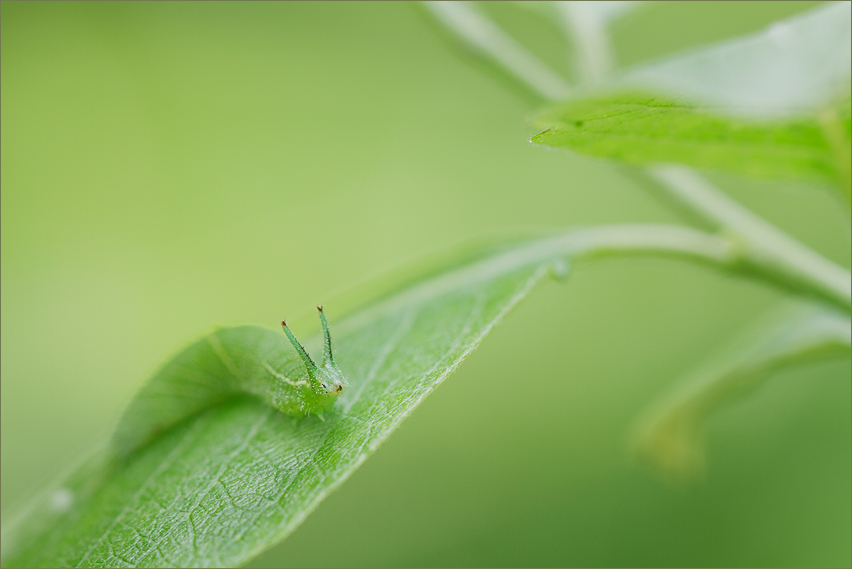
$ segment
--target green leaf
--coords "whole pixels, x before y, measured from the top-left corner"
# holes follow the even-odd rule
[[[536,144],[571,150],[580,154],[613,159],[637,165],[661,162],[675,162],[698,168],[713,169],[762,178],[774,178],[816,182],[835,187],[845,182],[846,176],[838,163],[835,147],[827,140],[822,126],[816,118],[803,117],[782,122],[758,122],[715,114],[709,110],[690,103],[647,94],[621,93],[614,95],[603,95],[563,103],[546,111],[536,119],[536,124],[549,128],[530,139]],[[848,146],[849,130],[844,130],[843,135]]]
[[[328,493],[344,481],[439,383],[462,362],[514,305],[548,274],[563,279],[571,262],[617,256],[662,256],[694,261],[746,276],[737,245],[728,239],[679,226],[629,225],[579,229],[557,236],[493,246],[457,258],[372,300],[344,318],[331,319],[338,364],[350,383],[322,420],[314,415],[297,421],[274,408],[278,386],[269,380],[270,369],[286,370],[299,360],[292,346],[282,333],[253,326],[217,329],[173,357],[139,392],[120,421],[111,443],[29,505],[17,518],[3,525],[3,562],[5,566],[229,566],[242,564],[292,532]],[[322,341],[316,335],[305,344],[315,352]],[[328,528],[329,544],[345,528]]]
[[[136,396],[118,425],[112,443],[34,502],[18,519],[2,525],[5,566],[227,566],[240,564],[286,536],[389,435],[400,422],[477,346],[486,334],[546,275],[566,276],[568,260],[630,255],[673,256],[738,271],[732,242],[681,226],[625,226],[581,229],[558,236],[492,247],[476,255],[469,253],[368,303],[347,317],[332,321],[337,362],[351,383],[322,421],[314,416],[298,421],[272,408],[276,395],[267,366],[284,370],[298,358],[282,333],[252,326],[220,329],[195,342],[166,364]],[[307,342],[308,348],[319,348],[318,336]],[[329,527],[329,542],[338,530]]]
[[[138,394],[120,422],[111,445],[46,494],[16,521],[4,526],[3,552],[5,566],[233,566],[244,562],[290,533],[325,496],[344,480],[479,343],[495,324],[554,267],[564,273],[565,246],[546,241],[486,256],[420,281],[365,307],[342,320],[331,319],[336,342],[336,360],[351,383],[322,421],[312,416],[297,422],[263,402],[275,394],[257,392],[253,398],[235,391],[234,377],[243,375],[247,385],[263,385],[257,374],[267,374],[264,363],[286,366],[297,357],[282,333],[253,326],[219,329],[191,345],[164,366]],[[336,533],[346,528],[329,528],[328,541],[333,545]],[[319,347],[316,336],[307,346]]]
[[[668,480],[681,484],[702,474],[705,459],[702,437],[706,422],[716,411],[753,390],[772,373],[788,367],[826,358],[848,357],[851,343],[849,315],[810,304],[784,307],[763,320],[736,341],[723,357],[700,371],[650,408],[639,421],[635,430],[633,444],[636,454],[649,463]]]

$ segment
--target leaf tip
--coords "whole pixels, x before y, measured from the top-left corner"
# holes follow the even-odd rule
[[[544,135],[551,131],[551,127],[539,133],[532,136],[529,140],[530,143],[541,143],[541,139],[542,139]]]

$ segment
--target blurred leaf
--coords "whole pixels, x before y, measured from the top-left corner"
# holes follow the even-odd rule
[[[836,187],[845,181],[845,174],[838,163],[836,149],[826,138],[823,128],[816,118],[802,118],[780,122],[761,123],[719,115],[690,103],[635,93],[621,93],[565,102],[546,111],[535,120],[538,125],[550,127],[531,138],[533,143],[572,150],[581,154],[608,158],[639,165],[660,162],[675,162],[699,168],[714,169],[756,177],[814,181]],[[848,146],[849,134],[848,128],[843,134]]]
[[[805,13],[777,22],[760,32],[637,67],[612,78],[611,84],[620,89],[630,88],[665,93],[672,97],[683,97],[722,109],[727,113],[748,116],[781,116],[793,114],[809,114],[818,109],[831,105],[849,93],[852,43],[852,18],[850,2],[832,2]]]
[[[694,478],[702,472],[704,461],[704,450],[701,438],[706,421],[715,411],[752,390],[771,373],[783,368],[819,359],[850,355],[850,321],[848,316],[819,306],[801,305],[782,309],[758,325],[737,342],[721,361],[699,373],[650,409],[639,423],[634,436],[634,450],[665,477],[673,482],[683,482]]]

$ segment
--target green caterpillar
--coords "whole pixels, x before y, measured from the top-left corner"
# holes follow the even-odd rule
[[[281,323],[283,330],[305,365],[307,376],[294,381],[275,371],[268,363],[264,362],[264,367],[283,382],[293,388],[290,397],[283,400],[276,407],[294,417],[300,417],[313,413],[319,415],[332,406],[338,396],[349,383],[334,361],[330,331],[322,306],[317,306],[322,325],[324,338],[323,351],[323,362],[321,366],[317,366],[287,326],[285,319]]]
[[[187,347],[161,368],[136,394],[116,427],[111,443],[113,454],[119,458],[129,456],[135,451],[182,421],[211,407],[246,394],[256,397],[286,415],[297,418],[315,415],[324,420],[323,413],[329,411],[349,383],[335,361],[329,327],[322,306],[317,306],[323,333],[323,361],[320,366],[315,363],[287,326],[286,321],[281,322],[285,336],[265,328],[249,326],[223,328],[211,333]]]

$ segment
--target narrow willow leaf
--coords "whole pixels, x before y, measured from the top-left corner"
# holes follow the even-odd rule
[[[709,418],[715,411],[751,391],[772,373],[781,369],[823,358],[848,357],[850,349],[850,316],[818,306],[808,305],[782,308],[736,342],[736,347],[728,352],[722,361],[701,371],[651,408],[638,423],[633,438],[634,451],[670,481],[681,483],[701,475],[705,460],[702,433]]]
[[[283,371],[303,365],[282,333],[252,326],[220,329],[188,347],[167,364],[137,395],[118,427],[111,450],[86,466],[87,476],[75,476],[48,494],[4,541],[4,552],[14,545],[13,556],[3,560],[6,566],[228,566],[240,564],[290,533],[327,493],[343,481],[389,434],[402,419],[461,362],[491,328],[548,272],[549,260],[525,257],[491,259],[427,282],[332,325],[336,338],[337,360],[351,383],[322,421],[313,416],[298,422],[263,402],[274,400],[265,363]],[[260,397],[237,397],[236,380]]]
[[[734,245],[723,238],[676,226],[619,226],[576,230],[563,235],[492,248],[477,256],[466,254],[463,262],[449,260],[444,270],[431,269],[429,275],[368,302],[345,318],[330,318],[335,341],[335,360],[350,382],[321,420],[312,416],[297,420],[275,409],[277,393],[269,368],[286,375],[303,364],[282,332],[252,326],[220,329],[195,342],[172,359],[145,385],[130,405],[107,448],[50,489],[25,512],[3,527],[3,561],[5,566],[228,566],[241,564],[289,534],[331,490],[338,486],[477,345],[483,338],[545,275],[566,276],[569,260],[631,255],[676,257],[737,270]],[[305,344],[315,352],[321,343],[317,336]]]
[[[428,275],[389,291],[343,318],[329,318],[336,342],[334,359],[350,383],[322,419],[312,415],[298,420],[278,410],[279,388],[271,378],[294,373],[304,364],[282,332],[252,326],[218,329],[179,352],[141,389],[122,418],[110,443],[37,499],[15,519],[3,524],[2,554],[4,566],[238,566],[290,534],[329,492],[342,483],[431,391],[471,353],[489,331],[545,276],[566,277],[570,262],[631,255],[681,258],[744,275],[735,244],[727,239],[683,227],[631,225],[580,229],[558,236],[487,248],[481,254],[448,260],[444,270],[432,267]],[[314,354],[323,342],[319,336],[305,343]],[[334,544],[334,532],[346,529],[329,528],[329,543]]]
[[[266,364],[284,372],[300,363],[291,344],[281,332],[250,326],[217,330],[177,354],[139,393],[122,419],[110,446],[44,495],[16,521],[4,524],[3,549],[5,566],[230,566],[240,564],[289,534],[328,492],[341,483],[390,433],[408,413],[458,365],[518,301],[553,268],[565,273],[565,255],[587,243],[581,235],[545,240],[473,260],[420,281],[331,323],[336,341],[336,361],[351,383],[321,421],[315,416],[297,421],[265,403],[275,399]],[[686,243],[694,232],[676,229],[662,240]],[[318,337],[306,345],[317,348]]]
[[[833,187],[844,184],[847,176],[838,162],[836,145],[827,139],[823,127],[816,118],[803,117],[782,122],[757,122],[720,115],[690,103],[646,94],[619,93],[566,102],[546,111],[535,120],[537,125],[549,128],[531,138],[532,143],[571,150],[580,154],[612,159],[635,165],[663,162],[679,163],[698,168],[712,169],[761,178],[772,178],[814,182]],[[841,132],[848,147],[850,132],[846,129]]]

